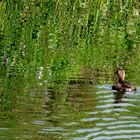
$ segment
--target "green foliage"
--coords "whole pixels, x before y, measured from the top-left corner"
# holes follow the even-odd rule
[[[136,67],[138,70],[138,66],[135,65],[139,59],[139,54],[136,50],[139,43],[140,30],[139,29],[139,20],[140,22],[137,3],[129,0],[125,1],[116,1],[94,0],[96,1],[86,0],[77,1],[71,0],[62,0],[64,1],[56,0],[42,0],[18,1],[4,0],[1,2],[0,37],[1,42],[0,45],[0,68],[2,77],[0,79],[1,83],[4,85],[9,76],[12,75],[11,82],[14,86],[14,77],[18,76],[22,76],[23,83],[28,81],[28,84],[36,83],[37,68],[44,67],[42,80],[57,81],[63,81],[64,79],[68,79],[78,74],[81,67],[87,67],[95,69],[107,69],[112,73],[113,69],[119,66],[125,67],[126,65]],[[8,86],[7,88],[12,88],[12,86]]]

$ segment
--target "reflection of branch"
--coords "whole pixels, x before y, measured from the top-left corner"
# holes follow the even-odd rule
[[[56,3],[56,9],[55,9],[57,17],[58,16],[60,16],[60,9],[61,5],[59,4],[61,4],[60,0],[58,0]]]
[[[123,10],[123,6],[124,2],[123,0],[119,0],[119,4],[121,11]]]

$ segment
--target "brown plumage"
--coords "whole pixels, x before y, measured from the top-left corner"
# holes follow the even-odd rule
[[[118,76],[118,80],[117,83],[112,86],[112,89],[115,90],[123,92],[130,91],[128,92],[136,91],[136,87],[130,83],[126,81],[124,81],[125,77],[125,72],[122,68],[118,68],[116,72],[117,78]]]

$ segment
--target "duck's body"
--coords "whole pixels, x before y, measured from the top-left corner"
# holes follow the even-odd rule
[[[129,92],[136,91],[136,87],[130,83],[126,81],[119,81],[111,87],[113,88],[111,89],[124,92]]]
[[[116,72],[116,73],[118,77],[118,82],[112,86],[112,89],[115,90],[122,92],[131,92],[136,91],[136,87],[130,83],[126,81],[124,81],[125,77],[125,71],[121,68],[119,68]]]

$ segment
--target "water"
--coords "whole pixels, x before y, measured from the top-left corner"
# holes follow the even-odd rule
[[[30,90],[29,95],[23,98],[17,99],[19,102],[15,109],[11,111],[1,111],[1,118],[0,137],[2,140],[21,139],[38,139],[57,140],[61,139],[68,140],[102,140],[106,139],[107,140],[114,139],[118,140],[127,139],[140,139],[140,121],[139,119],[140,115],[139,111],[140,105],[140,87],[137,87],[137,90],[135,94],[129,93],[124,94],[120,94],[116,92],[111,89],[111,84],[97,84],[97,81],[91,78],[81,77],[81,76],[75,79],[66,80],[63,84],[68,82],[68,86],[65,92],[59,93],[56,89],[50,88],[47,89],[43,87],[46,90],[38,90],[43,86],[39,82],[39,86],[34,88]],[[57,85],[61,85],[63,83],[57,83]]]
[[[0,4],[1,17],[0,22],[0,38],[1,42],[0,49],[0,129],[0,139],[5,140],[17,139],[24,140],[36,140],[40,139],[55,140],[83,140],[94,139],[92,140],[116,139],[120,140],[125,139],[140,139],[139,118],[140,80],[139,76],[140,70],[140,44],[139,46],[140,30],[139,5],[138,1],[97,1],[57,1],[45,0],[37,1],[33,0],[29,1],[6,1],[2,0]],[[137,90],[136,94],[119,94],[111,90],[112,80],[114,69],[118,66],[123,67],[126,71],[126,78],[130,81],[134,82],[137,86]]]

